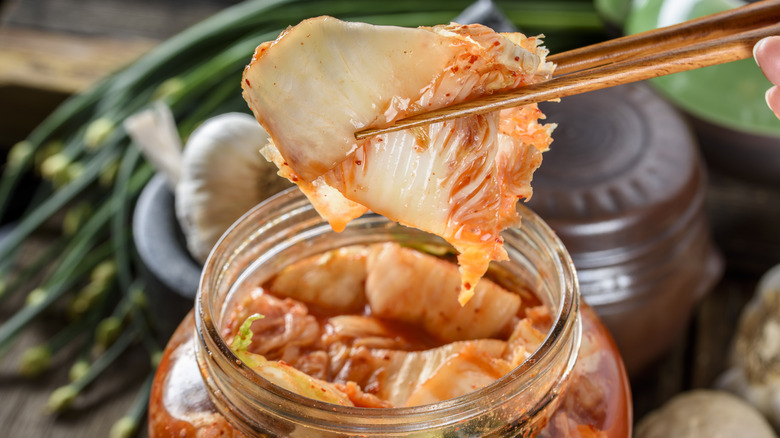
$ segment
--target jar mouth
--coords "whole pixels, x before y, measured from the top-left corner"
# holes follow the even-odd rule
[[[220,333],[218,322],[222,316],[222,310],[205,291],[213,288],[215,279],[225,278],[226,268],[246,243],[236,246],[236,242],[243,242],[247,237],[256,238],[260,234],[272,234],[281,223],[292,217],[303,215],[312,216],[301,229],[306,228],[310,233],[317,234],[325,227],[333,233],[329,226],[316,212],[306,198],[295,186],[262,202],[236,221],[217,243],[206,261],[195,303],[196,329],[200,340],[199,346],[210,356],[219,354],[225,358],[220,365],[228,369],[220,369],[248,385],[252,385],[271,396],[305,406],[307,411],[319,411],[325,414],[367,419],[367,425],[379,418],[396,417],[409,419],[435,412],[438,417],[452,411],[462,416],[465,410],[498,402],[532,385],[553,367],[552,358],[565,354],[567,359],[562,371],[558,371],[561,382],[565,382],[575,363],[580,344],[579,289],[573,264],[563,245],[552,230],[534,212],[519,204],[518,210],[522,218],[522,228],[509,229],[502,233],[511,260],[514,253],[511,242],[528,238],[520,235],[530,234],[535,249],[548,252],[550,261],[555,264],[554,279],[540,278],[539,282],[551,280],[560,285],[561,295],[558,300],[550,329],[541,345],[523,363],[489,385],[460,396],[435,403],[406,407],[374,408],[335,405],[305,397],[271,383],[245,364],[236,356]],[[370,212],[350,223],[344,233],[363,222],[380,223],[387,227],[398,227],[418,233],[424,232],[396,224],[381,216]],[[559,387],[542,396],[549,399],[537,404],[538,410],[542,409],[563,390]],[[307,238],[304,232],[297,241]]]

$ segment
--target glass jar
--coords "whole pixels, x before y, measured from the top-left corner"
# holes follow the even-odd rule
[[[169,342],[155,378],[149,410],[149,436],[295,436],[318,437],[375,436],[526,436],[585,436],[603,430],[609,437],[630,437],[631,423],[630,389],[621,359],[607,331],[588,307],[580,307],[576,275],[566,250],[548,227],[537,216],[521,206],[524,226],[503,233],[510,261],[497,264],[502,278],[531,289],[552,314],[552,327],[542,345],[524,363],[490,385],[457,398],[422,406],[377,409],[339,406],[310,399],[271,384],[235,357],[221,334],[230,309],[247,293],[293,262],[340,247],[390,241],[418,245],[444,245],[439,238],[412,228],[400,226],[378,215],[368,214],[351,222],[345,231],[336,234],[296,189],[285,192],[259,205],[235,224],[215,247],[204,269],[194,311],[186,317]]]

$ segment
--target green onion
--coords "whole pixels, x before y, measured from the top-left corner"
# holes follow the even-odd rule
[[[42,291],[39,298],[34,299],[29,304],[24,306],[0,326],[0,357],[4,354],[21,331],[48,307],[72,288],[84,273],[93,267],[111,253],[112,249],[109,245],[105,245],[88,256],[89,248],[79,247],[73,249],[60,266],[64,272],[73,270],[73,274],[80,274],[80,275],[63,279],[63,272],[55,272],[48,284],[35,290]]]
[[[22,375],[28,377],[35,377],[40,375],[47,371],[51,363],[52,358],[64,347],[68,345],[78,337],[90,330],[94,325],[100,313],[100,308],[95,306],[90,313],[77,322],[70,325],[43,344],[31,347],[24,351],[21,356],[19,362],[19,370]]]
[[[110,149],[104,149],[89,165],[81,179],[72,182],[59,190],[55,194],[27,216],[17,225],[7,237],[0,249],[0,260],[3,260],[19,247],[23,242],[27,238],[55,213],[59,211],[70,201],[82,192],[97,176],[100,170],[117,152]]]
[[[51,243],[44,251],[26,265],[17,270],[13,275],[1,274],[2,291],[0,291],[0,303],[22,290],[22,286],[36,276],[40,274],[41,271],[61,254],[67,243],[66,239],[59,239]]]
[[[128,214],[130,206],[131,199],[121,195],[129,190],[133,173],[141,160],[141,154],[139,148],[127,148],[124,156],[121,161],[114,187],[114,198],[119,200],[116,213],[114,214],[112,222],[112,236],[114,240],[116,249],[115,254],[116,263],[115,264],[120,287],[123,290],[127,290],[132,282],[132,273],[129,259],[130,255],[128,226],[129,218]]]
[[[94,361],[84,373],[75,380],[55,390],[50,396],[47,405],[47,409],[51,412],[60,412],[68,409],[77,396],[116,360],[124,352],[128,349],[136,337],[135,331],[126,331],[121,335],[119,339]]]
[[[136,435],[140,425],[145,417],[145,413],[151,391],[153,380],[153,374],[151,373],[146,379],[127,413],[116,422],[112,427],[110,431],[109,438],[129,438]]]

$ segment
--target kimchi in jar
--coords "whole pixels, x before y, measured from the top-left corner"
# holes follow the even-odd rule
[[[369,213],[355,220],[343,232],[335,233],[297,190],[289,190],[259,205],[236,223],[223,237],[206,263],[194,311],[184,319],[168,344],[155,379],[149,409],[150,437],[260,436],[319,437],[375,436],[446,437],[627,437],[631,435],[630,389],[621,359],[609,335],[593,311],[579,301],[577,278],[568,254],[552,231],[535,214],[520,206],[523,226],[503,232],[510,261],[494,263],[486,277],[478,283],[474,297],[464,307],[456,302],[460,280],[448,246],[437,237]]]

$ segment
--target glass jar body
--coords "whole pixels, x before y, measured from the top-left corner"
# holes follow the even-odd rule
[[[630,396],[622,363],[610,337],[589,307],[580,312],[576,279],[568,255],[549,229],[530,212],[523,211],[524,225],[520,230],[509,230],[504,236],[510,261],[502,263],[502,272],[514,281],[532,289],[553,315],[552,329],[541,347],[523,364],[495,382],[464,396],[434,404],[407,408],[374,409],[337,406],[309,399],[274,386],[237,360],[220,335],[227,309],[243,298],[243,293],[298,260],[344,246],[392,241],[416,245],[443,245],[436,237],[392,223],[379,216],[367,215],[356,220],[342,233],[334,233],[301,195],[288,191],[251,211],[228,232],[210,257],[204,271],[194,314],[183,321],[168,345],[156,377],[149,409],[150,436],[201,436],[221,433],[228,436],[540,436],[603,431],[609,436],[630,436]]]

